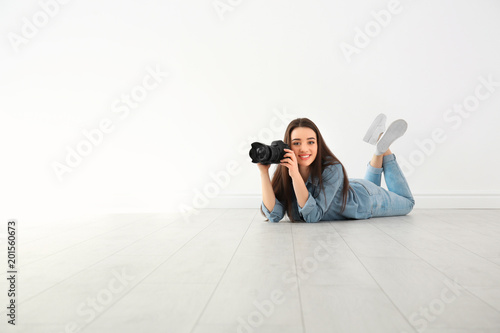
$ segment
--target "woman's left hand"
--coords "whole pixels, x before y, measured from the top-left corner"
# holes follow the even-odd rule
[[[290,149],[283,148],[285,149],[283,150],[287,152],[282,160],[280,160],[280,165],[282,165],[288,168],[290,177],[294,178],[296,176],[300,174],[298,168],[297,158],[294,152]]]

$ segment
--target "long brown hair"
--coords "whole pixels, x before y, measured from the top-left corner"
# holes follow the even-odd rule
[[[343,165],[327,146],[317,126],[309,118],[298,118],[291,121],[286,129],[283,141],[291,147],[291,134],[294,129],[298,127],[307,127],[311,129],[316,133],[318,149],[316,157],[309,167],[312,181],[315,178],[319,179],[320,189],[324,190],[322,175],[324,169],[329,165],[340,164],[342,168],[344,177],[343,198],[341,211],[343,212],[345,209],[349,188],[349,180],[345,169]],[[288,217],[292,222],[296,222],[293,217],[292,210],[292,197],[293,189],[292,180],[289,174],[288,168],[282,165],[278,165],[272,179],[272,188],[277,199],[285,206]],[[266,216],[260,207],[262,215]]]

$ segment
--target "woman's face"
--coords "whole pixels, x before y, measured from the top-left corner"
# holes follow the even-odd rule
[[[308,166],[315,160],[317,153],[317,140],[315,132],[311,128],[305,127],[298,127],[291,131],[291,148],[294,152],[297,157],[298,165],[301,166]]]

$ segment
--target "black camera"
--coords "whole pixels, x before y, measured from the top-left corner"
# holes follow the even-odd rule
[[[281,160],[287,152],[283,149],[291,149],[286,143],[281,140],[277,140],[272,142],[270,146],[257,142],[252,143],[251,146],[252,147],[249,152],[249,155],[252,159],[252,163],[260,163],[264,165],[273,164],[279,164]]]

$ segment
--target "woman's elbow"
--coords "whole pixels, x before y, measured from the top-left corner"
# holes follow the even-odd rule
[[[310,223],[315,223],[320,221],[321,219],[320,217],[316,216],[307,216],[305,217],[304,218],[305,222]]]
[[[280,222],[280,221],[282,218],[275,216],[269,216],[268,218],[268,222],[272,223],[276,223]]]

